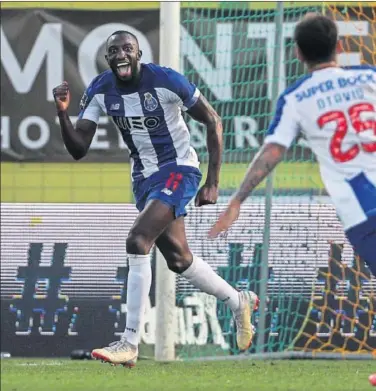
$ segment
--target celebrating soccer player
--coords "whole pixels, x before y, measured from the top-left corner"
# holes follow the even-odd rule
[[[275,116],[270,126],[263,146],[252,162],[240,188],[232,198],[227,208],[209,232],[209,236],[215,237],[222,231],[226,231],[238,217],[241,204],[255,188],[274,168],[282,159],[284,154],[301,130],[318,160],[323,181],[343,224],[346,234],[356,253],[364,259],[375,277],[376,275],[376,67],[367,65],[339,67],[336,60],[336,53],[341,49],[335,22],[325,16],[308,14],[296,27],[294,37],[296,43],[298,58],[306,64],[309,73],[284,91],[278,100]]]
[[[217,200],[222,148],[222,128],[221,119],[197,88],[182,75],[171,69],[152,64],[144,64],[140,62],[142,54],[136,37],[127,31],[116,31],[107,39],[106,58],[110,68],[95,78],[82,97],[79,118],[74,128],[67,112],[70,100],[69,85],[65,82],[53,90],[63,139],[69,153],[77,160],[85,156],[95,133],[100,115],[104,113],[113,119],[130,151],[132,166],[133,190],[137,207],[140,213],[128,235],[126,243],[129,265],[127,289],[127,307],[126,328],[121,339],[107,347],[93,350],[92,356],[114,364],[134,365],[137,359],[140,334],[151,283],[150,250],[155,243],[166,260],[170,270],[180,274],[197,288],[228,304],[233,311],[237,329],[237,342],[240,350],[245,350],[250,346],[254,334],[251,317],[258,304],[256,293],[245,291],[239,292],[216,274],[210,266],[199,257],[191,253],[187,243],[184,222],[186,206],[194,196],[196,206],[215,204]],[[207,179],[202,187],[198,189],[202,177],[196,152],[190,145],[190,134],[181,113],[182,110],[207,127],[207,145],[209,156]]]

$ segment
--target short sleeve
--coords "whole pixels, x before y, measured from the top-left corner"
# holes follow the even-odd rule
[[[92,82],[84,93],[81,99],[80,104],[80,111],[77,119],[86,119],[95,122],[97,125],[102,112],[102,110],[95,95],[95,90]]]
[[[180,106],[183,111],[189,110],[197,101],[200,95],[199,89],[184,76],[170,68],[167,68],[167,74],[169,81],[170,90],[177,96],[176,103]]]
[[[297,118],[296,111],[291,102],[286,99],[286,95],[282,94],[277,101],[277,105],[275,114],[273,119],[268,129],[267,134],[264,140],[264,143],[276,143],[284,146],[287,148],[289,148],[299,133],[300,129],[299,122]]]

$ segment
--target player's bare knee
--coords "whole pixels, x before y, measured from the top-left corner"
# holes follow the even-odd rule
[[[175,273],[180,274],[187,270],[192,263],[193,257],[191,253],[189,252],[190,253],[180,254],[176,254],[178,253],[171,254],[167,257],[166,258],[167,263],[170,270]]]
[[[126,250],[128,254],[137,254],[144,255],[149,254],[152,244],[144,235],[136,233],[134,233],[131,231],[128,236],[126,240]]]

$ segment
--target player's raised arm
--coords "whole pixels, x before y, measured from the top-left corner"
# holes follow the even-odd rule
[[[70,101],[70,94],[69,87],[67,82],[63,82],[62,84],[54,88],[53,92],[59,120],[60,124],[62,137],[65,145],[68,151],[75,160],[79,160],[85,156],[89,148],[96,130],[99,113],[97,107],[95,110],[95,115],[90,119],[80,118],[78,120],[75,127],[73,125],[70,119],[67,111]],[[86,108],[81,107],[82,111]]]
[[[206,125],[207,129],[207,146],[209,154],[209,160],[207,176],[205,184],[198,192],[195,203],[197,207],[208,204],[215,204],[218,197],[219,176],[221,164],[221,159],[223,148],[223,131],[221,118],[201,93],[196,103],[187,111],[192,118]]]
[[[295,116],[294,108],[286,100],[285,94],[282,94],[278,101],[275,115],[267,133],[264,144],[251,163],[243,181],[240,187],[231,199],[227,208],[221,215],[218,220],[209,232],[209,237],[215,238],[219,233],[227,230],[239,216],[241,205],[250,194],[275,167],[283,158],[284,154],[291,144],[299,132],[299,126]]]

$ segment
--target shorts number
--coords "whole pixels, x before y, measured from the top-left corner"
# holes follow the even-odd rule
[[[167,189],[174,191],[178,188],[183,178],[183,176],[181,173],[177,173],[174,172],[170,173],[168,180],[167,180],[165,185]]]
[[[371,153],[376,151],[376,142],[362,143],[360,145],[355,145],[345,151],[342,151],[341,147],[348,130],[348,122],[345,115],[342,111],[332,111],[322,115],[318,120],[318,125],[321,129],[326,124],[330,122],[335,121],[337,125],[336,129],[330,143],[330,151],[333,158],[336,162],[346,162],[355,158],[359,153],[361,149],[365,152]],[[375,110],[372,104],[368,103],[362,103],[351,106],[348,111],[351,124],[354,129],[358,134],[365,131],[372,130],[376,137],[376,121],[371,119],[363,122],[360,118],[361,113],[366,112],[371,112],[375,113]]]

